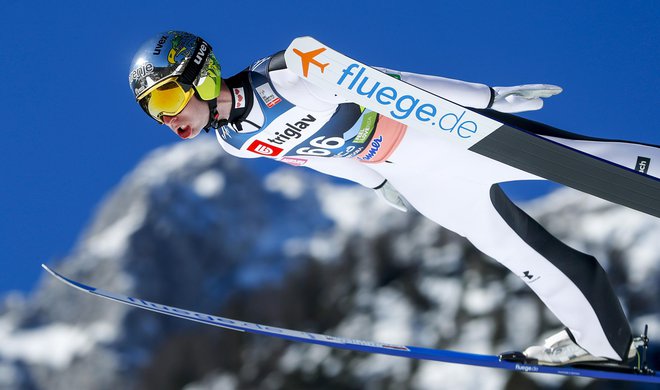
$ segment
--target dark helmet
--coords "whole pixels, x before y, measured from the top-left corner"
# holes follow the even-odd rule
[[[172,85],[180,87],[186,95],[184,104],[178,111],[182,110],[194,92],[201,100],[208,101],[211,107],[215,110],[215,102],[220,93],[221,79],[221,68],[208,43],[196,35],[179,31],[169,31],[157,35],[144,43],[137,52],[132,62],[129,74],[129,83],[135,97],[146,112],[160,122],[159,116],[163,114],[173,115],[171,112],[154,110],[149,103],[150,95],[166,83],[171,91]]]

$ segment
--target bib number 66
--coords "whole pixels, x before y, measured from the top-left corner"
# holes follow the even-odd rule
[[[327,138],[327,140],[325,136],[320,136],[310,141],[311,147],[303,147],[296,150],[296,154],[300,155],[317,156],[328,156],[332,154],[331,150],[335,149],[340,148],[345,145],[345,140],[340,137],[333,137]]]

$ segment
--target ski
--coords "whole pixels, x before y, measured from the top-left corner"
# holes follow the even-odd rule
[[[660,180],[552,141],[525,130],[486,116],[442,98],[427,91],[392,77],[340,53],[309,36],[294,39],[284,54],[287,68],[309,81],[365,107],[411,127],[431,131],[457,147],[463,148],[538,176],[660,218]]]
[[[454,351],[384,343],[331,336],[327,335],[287,329],[220,317],[169,306],[98,289],[67,278],[52,270],[45,265],[41,266],[58,280],[70,286],[91,294],[107,299],[139,308],[171,316],[231,330],[275,337],[297,342],[322,345],[328,347],[369,353],[389,355],[413,359],[417,359],[493,368],[530,373],[540,373],[628,381],[654,383],[660,384],[660,375],[649,371],[644,374],[603,370],[595,368],[583,368],[568,366],[554,367],[501,360],[498,356],[474,354]]]

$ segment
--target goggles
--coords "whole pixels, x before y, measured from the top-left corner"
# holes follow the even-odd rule
[[[162,124],[162,116],[175,116],[183,110],[194,94],[194,89],[189,85],[183,84],[177,81],[176,77],[172,77],[163,80],[156,84],[148,91],[138,98],[138,101],[143,110],[150,116]]]

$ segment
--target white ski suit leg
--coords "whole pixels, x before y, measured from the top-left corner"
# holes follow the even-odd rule
[[[660,179],[660,146],[633,142],[590,137],[570,132],[545,124],[511,114],[503,113],[488,109],[483,110],[477,109],[475,111],[516,128],[531,132],[548,139],[602,158],[626,167]]]
[[[418,211],[440,225],[465,237],[478,249],[501,263],[521,278],[571,332],[579,345],[594,355],[619,360],[626,356],[632,338],[629,324],[605,273],[595,258],[577,251],[560,242],[509,200],[497,184],[505,181],[534,179],[538,177],[467,151],[454,150],[436,136],[409,128],[401,143],[388,162],[369,165],[389,180]]]

